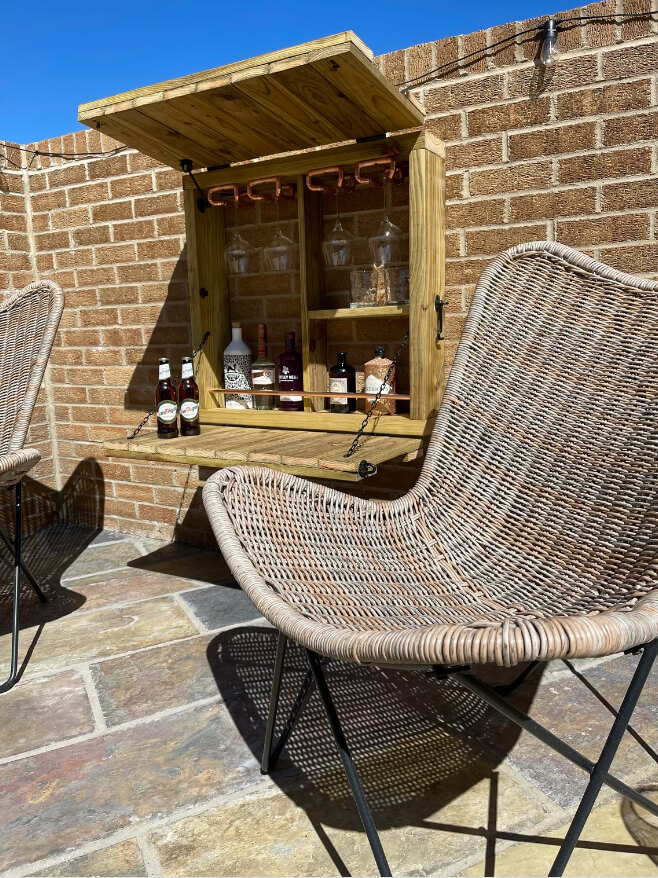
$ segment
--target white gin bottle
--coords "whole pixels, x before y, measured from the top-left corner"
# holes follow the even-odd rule
[[[251,374],[252,354],[250,348],[242,339],[242,329],[240,323],[232,323],[232,339],[224,351],[224,386],[227,393],[225,397],[226,408],[233,409],[253,409],[253,397],[244,393],[231,393],[227,391],[247,391],[251,389]]]

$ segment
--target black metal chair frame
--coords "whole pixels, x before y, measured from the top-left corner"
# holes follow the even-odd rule
[[[630,651],[642,654],[597,762],[593,762],[547,729],[508,703],[500,692],[510,693],[516,684],[497,690],[479,681],[471,674],[468,666],[451,667],[435,666],[430,673],[437,679],[449,676],[471,692],[477,695],[506,718],[588,773],[590,779],[551,869],[549,876],[561,876],[564,871],[601,789],[604,784],[658,816],[658,805],[609,773],[610,767],[652,667],[658,651],[658,639]],[[391,872],[327,683],[320,655],[306,649],[309,669],[277,742],[273,745],[281,685],[288,638],[279,632],[261,768],[262,773],[269,774],[273,769],[314,686],[320,695],[353,796],[380,874],[389,877]],[[527,674],[526,669],[514,683],[520,683]]]
[[[46,596],[22,560],[22,481],[18,481],[15,485],[6,489],[15,491],[15,529],[13,542],[0,527],[0,537],[14,555],[13,571],[14,575],[11,654],[9,677],[0,686],[0,693],[5,692],[12,688],[19,678],[18,656],[19,636],[19,617],[21,576],[22,572],[42,602],[47,602]]]

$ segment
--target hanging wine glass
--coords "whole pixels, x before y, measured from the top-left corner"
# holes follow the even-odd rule
[[[344,267],[350,265],[352,261],[352,249],[353,235],[343,227],[340,214],[340,199],[341,187],[337,184],[336,191],[336,220],[333,229],[327,233],[322,244],[323,253],[326,265],[330,267]]]
[[[234,215],[233,230],[231,238],[225,248],[224,255],[228,270],[230,274],[244,274],[249,272],[252,258],[254,253],[254,249],[240,234],[238,228],[237,221],[238,199],[234,200]]]
[[[390,265],[400,260],[402,242],[404,238],[404,234],[401,229],[391,222],[388,216],[389,190],[390,181],[387,177],[384,186],[385,195],[384,206],[384,216],[375,233],[368,238],[368,246],[375,266]]]
[[[276,227],[275,232],[269,244],[263,247],[263,255],[266,269],[269,271],[288,271],[292,269],[294,264],[295,250],[295,245],[293,241],[281,232],[279,218],[279,191],[277,190],[275,197],[275,223]]]

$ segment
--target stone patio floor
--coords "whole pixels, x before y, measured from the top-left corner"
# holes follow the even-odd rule
[[[316,695],[312,696],[273,777],[258,773],[276,636],[237,588],[218,553],[178,544],[61,526],[28,538],[27,557],[52,598],[45,608],[28,591],[24,592],[20,657],[31,651],[22,680],[11,692],[0,695],[0,870],[3,875],[373,875],[376,871]],[[449,680],[438,683],[419,673],[396,673],[331,664],[328,674],[394,874],[421,875],[546,875],[584,782],[585,776],[525,734],[520,734]],[[608,703],[618,706],[636,661],[627,659],[554,664],[534,673],[514,695],[515,702],[591,757],[596,757],[612,719]],[[658,822],[604,791],[568,869],[570,875],[646,876],[658,874]],[[658,789],[656,701],[658,675],[653,673],[615,764],[615,773],[641,788]],[[0,571],[0,658],[3,675],[8,664],[8,570]],[[292,704],[304,669],[303,656],[291,650],[281,704]]]

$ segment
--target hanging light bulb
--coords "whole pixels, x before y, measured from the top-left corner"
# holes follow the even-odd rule
[[[544,29],[544,36],[542,46],[540,52],[540,61],[541,65],[547,68],[554,67],[556,63],[558,53],[557,44],[557,27],[554,18],[549,18],[546,23]]]

